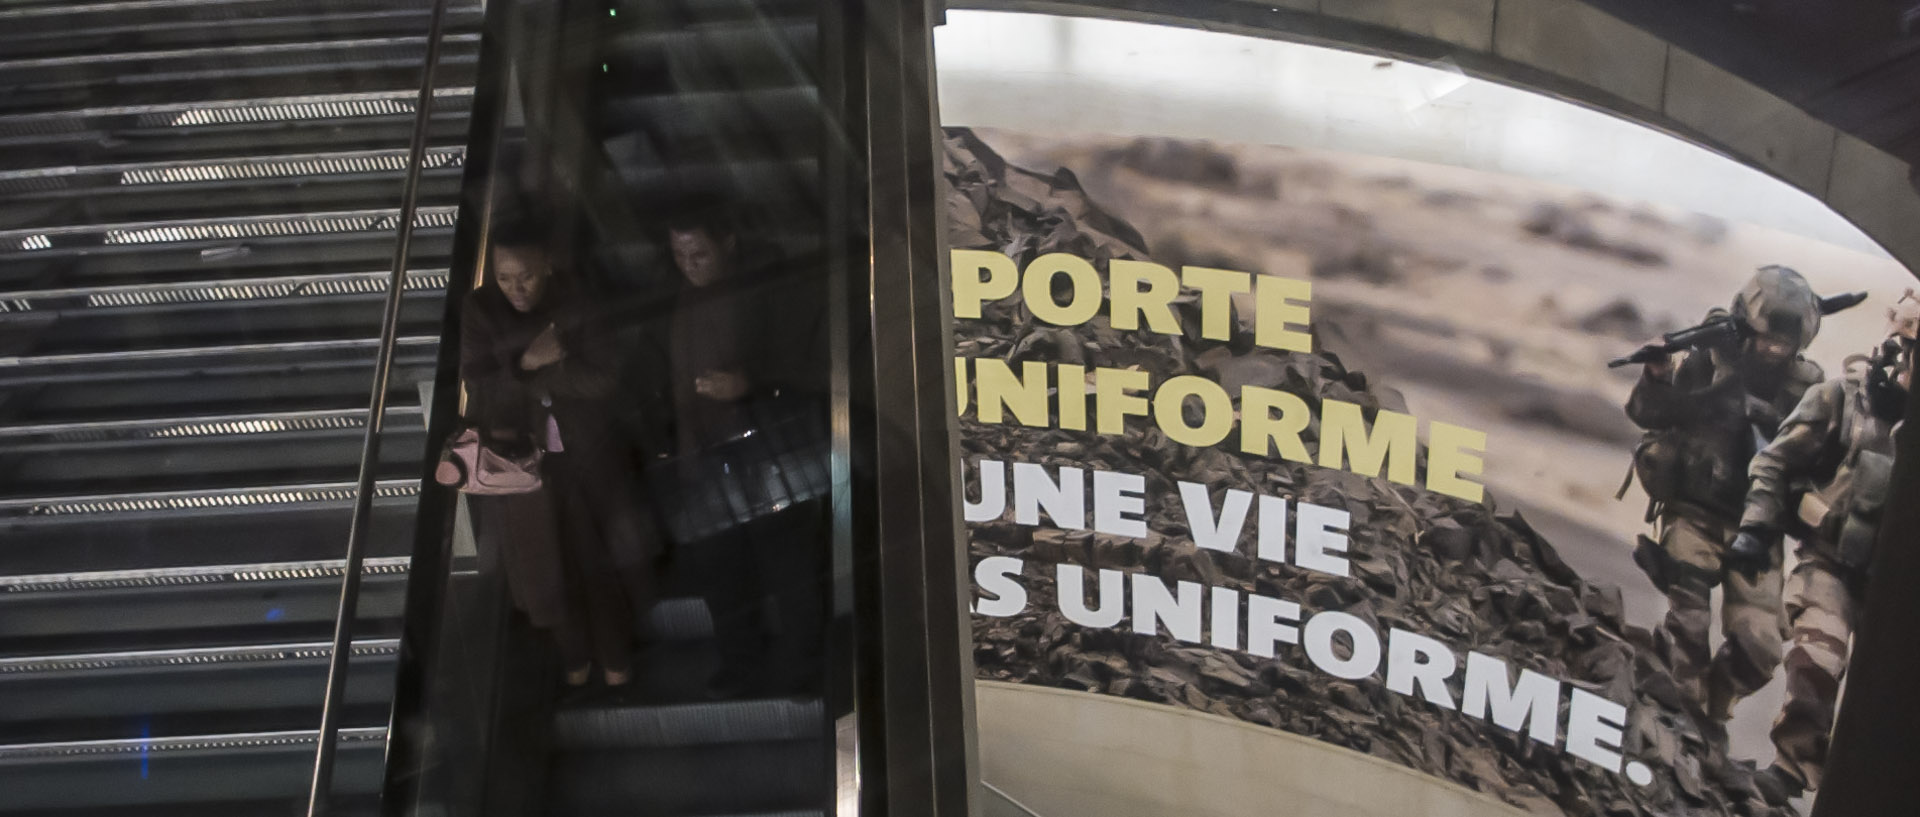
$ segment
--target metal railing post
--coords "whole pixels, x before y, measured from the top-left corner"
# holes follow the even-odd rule
[[[408,262],[434,90],[434,78],[448,0],[434,0],[397,227],[397,238],[383,312],[380,338],[345,559],[345,567],[326,684],[307,813],[308,817],[321,817],[328,813],[337,743],[339,712],[346,682],[352,632],[357,609],[366,542],[371,521],[372,502],[403,291],[402,286]]]

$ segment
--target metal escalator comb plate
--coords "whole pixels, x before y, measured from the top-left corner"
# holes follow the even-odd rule
[[[322,659],[330,657],[333,646],[328,642],[248,646],[127,651],[110,653],[34,656],[0,659],[0,676],[50,672],[93,671],[161,667],[231,665],[270,662]],[[399,639],[370,639],[353,642],[352,654],[356,659],[398,655]]]
[[[0,594],[199,585],[241,582],[279,581],[339,577],[345,570],[343,559],[318,562],[141,569],[132,570],[0,577]],[[362,568],[363,576],[404,575],[410,568],[410,557],[380,557],[367,559]]]
[[[335,485],[114,495],[0,500],[0,514],[10,511],[23,516],[51,516],[173,510],[196,510],[269,505],[351,501],[355,487],[350,484]],[[420,487],[417,480],[396,480],[375,484],[376,498],[402,498],[417,495]]]
[[[29,758],[94,756],[135,754],[142,755],[186,751],[282,748],[310,746],[318,742],[318,731],[300,731],[152,738],[134,738],[30,744],[0,745],[0,761]],[[338,739],[345,744],[386,740],[386,727],[341,728]]]

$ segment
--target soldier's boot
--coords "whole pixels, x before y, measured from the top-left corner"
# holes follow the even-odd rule
[[[1754,775],[1753,784],[1768,805],[1776,807],[1787,807],[1794,798],[1804,793],[1805,789],[1801,781],[1776,764]]]

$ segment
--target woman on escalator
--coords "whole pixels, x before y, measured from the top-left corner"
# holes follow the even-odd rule
[[[567,684],[577,688],[589,684],[596,663],[608,687],[621,687],[630,681],[634,613],[649,597],[652,547],[635,504],[632,474],[614,433],[608,402],[617,372],[613,343],[587,304],[554,270],[537,231],[513,224],[493,232],[489,282],[467,295],[462,312],[461,374],[469,394],[468,418],[491,446],[539,446],[545,453],[540,465],[543,488],[531,494],[472,498],[479,509],[482,543],[496,553],[515,603],[537,626],[552,632],[565,665]]]

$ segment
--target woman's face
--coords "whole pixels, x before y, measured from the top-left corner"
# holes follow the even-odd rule
[[[531,312],[540,305],[552,269],[543,254],[537,250],[523,248],[495,250],[494,255],[494,275],[496,284],[514,309],[521,312]]]

